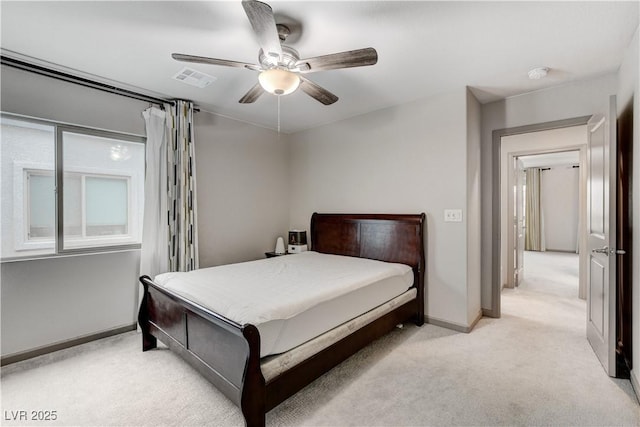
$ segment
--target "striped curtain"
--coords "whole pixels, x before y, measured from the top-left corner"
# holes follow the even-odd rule
[[[541,182],[541,168],[529,168],[525,170],[526,174],[525,209],[525,250],[536,251],[545,251],[544,230],[544,221],[541,200],[540,182]]]
[[[166,109],[170,113],[167,121],[168,133],[167,171],[169,243],[169,271],[189,271],[199,268],[198,255],[197,228],[197,219],[195,157],[193,119],[194,111],[192,102],[179,100],[173,105],[167,105]]]

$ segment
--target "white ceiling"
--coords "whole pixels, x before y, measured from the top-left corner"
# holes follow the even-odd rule
[[[373,46],[378,51],[379,61],[375,66],[318,72],[306,76],[340,97],[337,103],[326,107],[300,91],[281,97],[280,116],[281,131],[289,133],[469,86],[482,103],[616,71],[639,22],[639,2],[526,2],[270,1],[278,23],[288,24],[294,32],[286,42],[299,51],[302,58]],[[240,1],[187,2],[145,1],[84,2],[80,1],[13,2],[1,1],[1,46],[5,55],[21,58],[27,57],[68,68],[101,81],[112,81],[151,95],[193,100],[201,109],[274,129],[278,127],[278,97],[265,94],[253,104],[239,104],[238,100],[257,82],[257,73],[246,69],[178,63],[169,56],[174,52],[257,63],[258,45]],[[215,82],[202,90],[171,79],[185,65],[218,78]],[[528,79],[527,70],[539,65],[552,69],[546,79],[534,81]]]

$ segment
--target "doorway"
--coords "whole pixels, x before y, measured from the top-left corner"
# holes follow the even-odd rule
[[[494,130],[492,134],[492,164],[498,166],[492,175],[492,194],[496,195],[492,199],[492,211],[495,213],[492,218],[493,236],[491,274],[492,278],[491,295],[491,308],[484,313],[491,317],[501,317],[501,293],[504,282],[503,265],[502,260],[507,259],[506,252],[506,245],[501,244],[507,237],[507,227],[503,227],[503,222],[500,218],[509,218],[506,214],[506,204],[501,203],[504,195],[506,197],[507,187],[500,184],[507,178],[507,152],[502,152],[502,138],[510,136],[578,126],[586,126],[591,116],[584,116],[574,118],[504,129]],[[536,152],[536,147],[530,147],[529,155]],[[557,150],[557,147],[552,147],[551,151]],[[538,147],[538,153],[543,147]]]
[[[514,268],[508,268],[507,279],[506,287],[518,287],[527,272],[536,274],[535,270],[544,270],[544,264],[558,265],[560,272],[564,270],[568,273],[566,279],[570,282],[575,282],[576,297],[586,298],[584,283],[580,283],[579,266],[580,239],[585,210],[585,186],[584,175],[580,170],[581,150],[569,150],[565,151],[523,155],[515,157],[514,166],[514,194],[513,247],[507,250],[513,251]],[[584,128],[573,128],[569,136],[564,132],[558,136],[572,138],[578,144],[584,136]],[[539,134],[537,138],[550,138],[547,132]]]
[[[579,253],[579,296],[586,299],[585,249],[586,199],[586,175],[580,165],[585,163],[588,132],[586,125],[572,126],[509,135],[501,137],[501,189],[500,214],[505,220],[501,221],[500,255],[501,259],[500,278],[501,288],[513,288],[517,286],[526,266],[524,254],[525,250],[545,252],[546,250]]]
[[[505,287],[517,288],[529,295],[533,292],[561,300],[586,299],[585,289],[580,289],[580,268],[579,257],[581,218],[584,212],[584,183],[581,179],[580,166],[580,149],[539,154],[532,154],[514,157],[515,172],[513,235],[513,251],[514,267],[507,274],[507,278],[513,278]],[[576,143],[583,137],[581,129],[574,129],[579,131]],[[539,138],[548,138],[548,134],[540,134]],[[572,304],[577,311],[581,305]]]

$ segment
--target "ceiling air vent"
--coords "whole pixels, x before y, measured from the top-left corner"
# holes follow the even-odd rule
[[[217,78],[203,73],[187,67],[185,67],[179,72],[173,76],[173,79],[184,82],[184,83],[201,88],[206,87],[216,80]]]

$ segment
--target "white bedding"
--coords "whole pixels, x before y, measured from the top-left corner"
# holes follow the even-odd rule
[[[251,323],[259,328],[261,336],[261,356],[285,351],[310,339],[383,303],[406,291],[413,284],[413,274],[409,266],[360,258],[323,254],[310,251],[298,254],[202,269],[184,273],[166,273],[156,276],[154,282],[240,324]],[[305,325],[311,328],[300,328]]]

